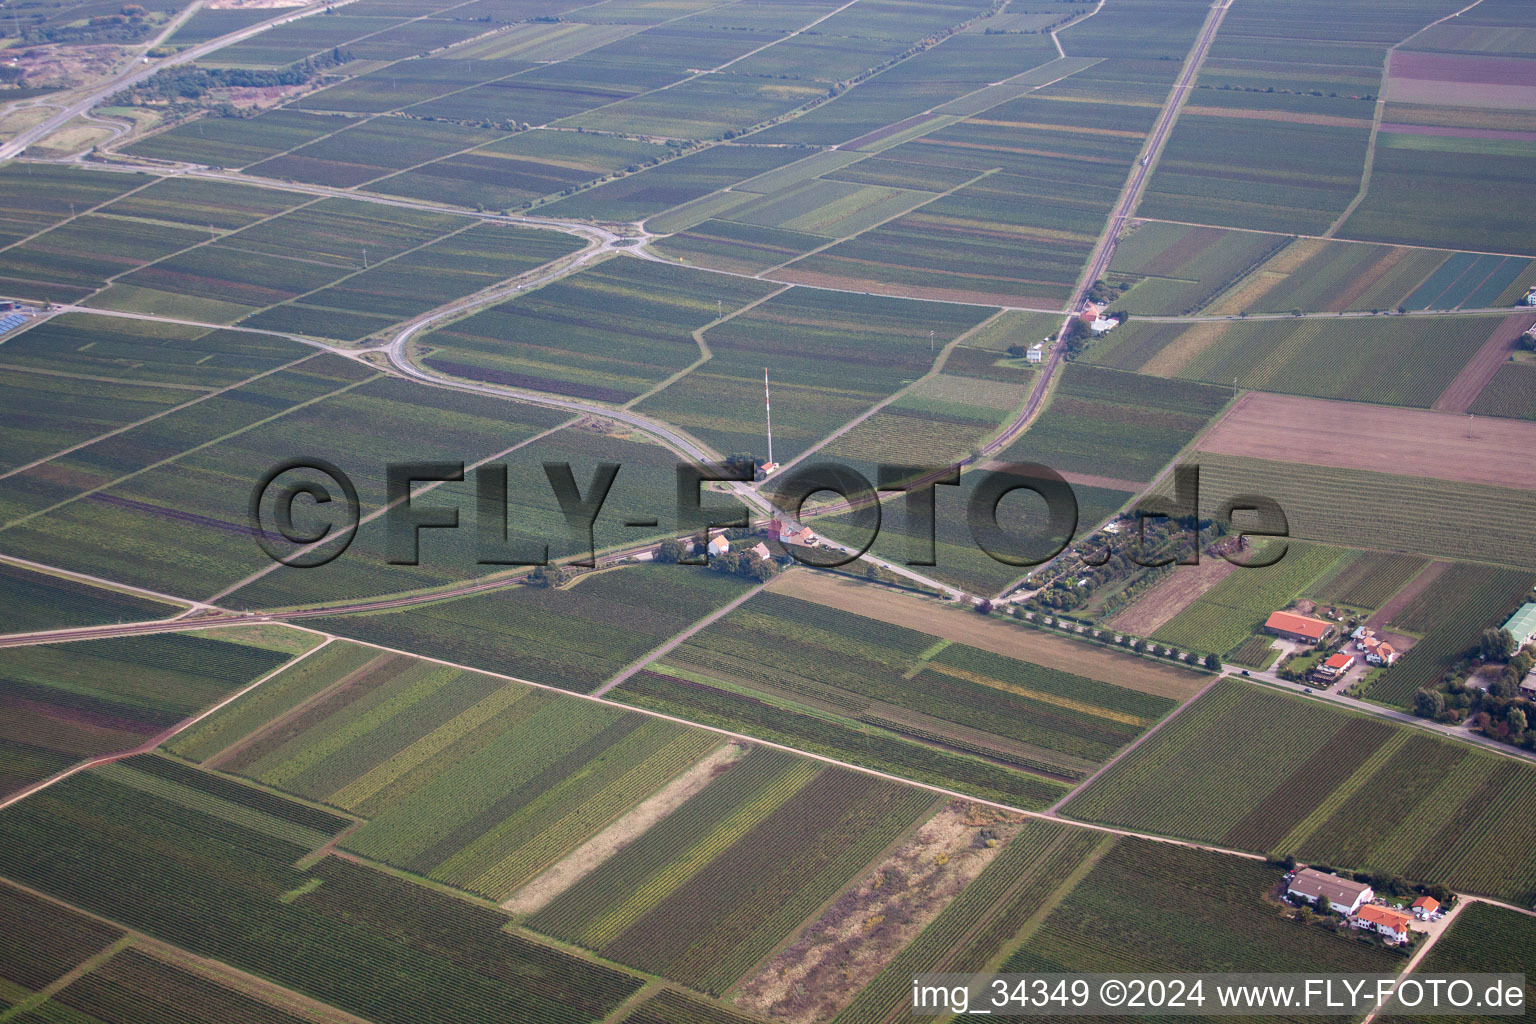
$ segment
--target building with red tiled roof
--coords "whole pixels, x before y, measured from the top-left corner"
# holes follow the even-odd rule
[[[1320,643],[1335,631],[1334,623],[1287,611],[1278,611],[1271,614],[1264,625],[1267,630],[1286,639],[1315,645]]]
[[[1316,675],[1325,680],[1336,680],[1344,675],[1355,663],[1355,658],[1351,655],[1340,652],[1328,657],[1316,670]]]
[[[1407,913],[1388,907],[1368,904],[1359,908],[1352,922],[1355,927],[1374,930],[1386,937],[1399,942],[1406,941],[1409,936],[1412,918]]]
[[[1421,896],[1412,903],[1411,908],[1418,917],[1427,917],[1438,911],[1440,907],[1439,901],[1429,896]]]

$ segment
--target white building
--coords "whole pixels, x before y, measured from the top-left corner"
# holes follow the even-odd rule
[[[708,554],[712,556],[720,556],[730,552],[730,545],[723,535],[717,535],[710,542],[707,547]]]
[[[1033,364],[1040,364],[1043,360],[1043,343],[1036,343],[1027,350],[1026,357],[1028,363]]]
[[[1373,930],[1391,940],[1404,943],[1409,938],[1411,918],[1408,914],[1393,908],[1371,904],[1362,907],[1352,921],[1354,927]]]
[[[1375,897],[1371,886],[1305,867],[1297,872],[1289,884],[1288,894],[1320,905],[1324,900],[1335,911],[1346,916],[1354,915],[1361,906],[1369,903]]]
[[[1120,325],[1121,321],[1117,318],[1108,318],[1100,316],[1093,320],[1089,325],[1091,330],[1095,336],[1100,336]]]

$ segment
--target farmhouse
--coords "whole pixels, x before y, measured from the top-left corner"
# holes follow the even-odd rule
[[[709,542],[707,549],[708,555],[721,556],[729,552],[730,548],[729,542],[725,539],[723,535],[718,535]]]
[[[807,526],[783,533],[781,539],[783,543],[808,547],[817,545],[817,537]]]
[[[1521,696],[1530,699],[1536,699],[1536,668],[1533,668],[1521,682],[1519,688]]]
[[[771,551],[764,543],[760,542],[749,549],[749,553],[759,559],[765,560],[771,558]]]
[[[1334,633],[1334,625],[1326,621],[1290,612],[1278,611],[1271,614],[1265,624],[1266,630],[1284,639],[1316,645]]]
[[[1514,639],[1517,648],[1523,647],[1536,638],[1536,603],[1529,602],[1525,604],[1506,621],[1502,628],[1510,633]]]
[[[1036,343],[1027,350],[1026,357],[1028,363],[1033,364],[1038,364],[1042,362],[1043,358],[1043,343]]]
[[[1327,659],[1315,670],[1315,674],[1319,679],[1332,682],[1342,677],[1355,663],[1355,658],[1351,655],[1340,652],[1332,655]]]
[[[1408,941],[1411,919],[1407,913],[1391,908],[1370,904],[1361,907],[1352,922],[1356,928],[1373,929],[1384,936],[1398,942]]]
[[[1440,905],[1438,900],[1429,896],[1421,896],[1412,903],[1411,908],[1415,916],[1421,919],[1427,919],[1439,909]]]
[[[1368,884],[1356,882],[1309,868],[1304,868],[1297,872],[1288,886],[1288,894],[1319,904],[1325,900],[1332,909],[1347,916],[1353,913],[1373,898],[1374,892]]]
[[[1097,317],[1088,325],[1095,336],[1101,336],[1119,325],[1121,321],[1117,318],[1113,318]]]
[[[1389,666],[1395,663],[1400,653],[1390,644],[1373,636],[1369,636],[1359,641],[1364,654],[1365,661],[1372,665],[1379,666]]]

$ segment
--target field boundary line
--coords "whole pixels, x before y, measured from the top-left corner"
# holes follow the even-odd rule
[[[0,1022],[11,1021],[38,1009],[60,992],[76,981],[106,964],[119,953],[134,945],[137,941],[134,935],[124,934],[112,943],[83,960],[64,973],[7,1009],[0,1011]]]
[[[290,623],[294,627],[336,640],[343,640],[468,672],[484,675],[529,687],[592,702],[710,732],[748,744],[777,750],[832,766],[932,792],[947,797],[998,809],[1029,818],[1061,823],[1105,834],[1124,835],[1194,849],[1225,854],[1251,860],[1263,860],[1262,855],[1250,852],[1058,816],[1042,810],[1031,810],[889,773],[747,734],[595,695],[582,693],[489,670],[476,668],[371,642],[338,635]]]
[[[33,561],[0,551],[0,562],[31,570],[44,575],[52,575],[119,592],[184,606],[186,610],[193,610],[204,606],[192,599],[179,597],[119,582]],[[67,629],[92,627],[63,627]]]
[[[903,848],[913,837],[917,831],[943,811],[949,800],[936,795],[916,820],[888,844],[860,866],[850,879],[841,885],[808,914],[782,939],[734,980],[719,998],[724,1001],[733,998],[742,985],[754,978],[782,952],[794,944],[807,930],[813,926],[847,893],[858,887],[873,871]]]
[[[704,336],[707,331],[723,324],[791,290],[795,286],[788,284],[783,286],[753,301],[715,319],[690,333],[699,350],[700,356],[686,367],[674,373],[649,389],[624,403],[620,408],[627,410],[631,409],[697,370],[713,358],[713,352]]]
[[[202,385],[149,380],[134,378],[118,378],[0,362],[0,370],[44,376],[141,387],[206,393],[216,389],[220,385]],[[35,320],[34,327],[53,318]]]
[[[753,276],[765,280],[775,280],[768,276],[865,234],[876,230],[891,222],[914,213],[936,201],[948,197],[957,191],[975,184],[991,175],[999,172],[1001,168],[990,168],[979,173],[972,178],[940,192],[931,192],[919,189],[903,189],[928,196],[914,205],[892,214],[851,234],[831,239],[825,243],[764,270]],[[864,160],[878,156],[880,152],[871,152],[846,166],[853,167]],[[837,179],[823,179],[818,176],[813,181]],[[793,286],[793,281],[785,284]]]
[[[207,391],[197,397],[165,409],[142,419],[88,439],[28,463],[0,473],[0,480],[25,472],[89,446],[144,425],[160,418],[185,409],[206,400],[239,388],[271,375],[294,367],[318,356],[319,352],[309,352],[297,359],[221,388]]]
[[[0,254],[7,253],[11,250],[27,244],[49,232],[69,225],[81,217],[95,213],[121,199],[125,199],[157,183],[160,179],[156,177],[145,183],[120,194],[108,198],[78,213],[72,213],[70,217],[47,225],[25,236],[5,245],[0,245]]]
[[[267,719],[255,730],[234,740],[197,764],[204,770],[234,775],[239,773],[223,772],[222,765],[264,736],[307,711],[330,696],[354,682],[358,676],[373,668],[390,656],[381,654],[375,656],[354,670],[345,674],[310,697],[277,716]],[[346,641],[326,641],[322,646]]]
[[[663,657],[701,631],[714,623],[762,592],[767,585],[766,581],[751,587],[748,591],[700,619],[656,648],[637,659],[606,682],[591,692],[591,696],[599,698],[629,679],[650,664]]]
[[[79,773],[101,765],[152,752],[161,745],[254,690],[290,667],[308,658],[316,652],[328,646],[336,638],[332,637],[301,654],[288,660],[205,710],[155,735],[145,742],[127,750],[96,756],[80,762],[50,777],[26,787],[0,800],[0,811]]]
[[[998,309],[995,313],[950,340],[938,352],[931,366],[924,374],[907,385],[898,389],[808,448],[803,452],[782,465],[779,470],[780,474],[820,451],[891,405],[899,401],[916,387],[940,376],[954,350],[963,345],[964,341],[1004,316],[1009,310]]]
[[[1454,921],[1468,902],[1467,897],[1461,897],[1449,911],[1440,931],[1432,933],[1414,952],[1407,963],[1399,973],[1386,998],[1379,1001],[1361,1020],[1360,1024],[1370,1024],[1380,1013],[1385,1002],[1392,997],[1405,979],[1412,973],[1444,934],[1454,925]]]
[[[354,538],[362,526],[386,514],[397,505],[405,504],[452,481],[437,480],[411,487],[406,495],[394,502],[387,502],[377,509],[360,518],[351,531]],[[579,416],[526,438],[511,446],[465,466],[466,473],[506,456],[519,449],[572,426],[580,420]],[[259,580],[285,564],[269,560],[267,564],[257,571],[213,594],[207,600],[210,604],[228,596]],[[303,555],[336,541],[336,537],[329,535],[301,549],[294,555]]]
[[[1275,853],[1297,850],[1352,797],[1395,755],[1406,745],[1412,734],[1405,730],[1397,730],[1356,768],[1347,779],[1325,797],[1272,848]]]
[[[1346,237],[1328,238],[1322,235],[1291,232],[1281,232],[1267,229],[1253,228],[1234,229],[1229,226],[1159,217],[1148,216],[1134,218],[1143,222],[1172,224],[1200,228],[1207,228],[1225,231],[1239,230],[1255,234],[1279,235],[1294,239],[1307,239],[1356,244],[1383,245],[1392,247],[1443,252],[1447,254],[1466,253],[1477,255],[1491,255],[1527,259],[1532,259],[1531,253],[1511,253],[1468,249],[1403,242],[1378,242],[1367,239]]]
[[[1104,836],[1055,888],[1046,895],[1017,931],[1012,934],[982,969],[999,970],[1009,956],[1029,942],[1052,914],[1124,836]],[[1054,853],[1060,841],[1048,852]],[[1043,860],[1049,854],[1042,854]]]
[[[1067,55],[1058,37],[1058,33],[1066,30],[1099,13],[1103,8],[1105,0],[1098,0],[1097,4],[1093,10],[1072,18],[1067,22],[1050,31],[1052,41],[1058,52],[1058,59],[1065,58]]]
[[[0,876],[0,886],[10,888],[121,931],[132,941],[132,945],[150,957],[170,966],[188,971],[216,984],[233,976],[251,993],[264,993],[253,997],[263,1002],[271,1001],[280,1007],[301,1014],[316,1022],[325,1021],[340,1024],[372,1024],[367,1020],[224,962],[197,954],[106,916],[9,877]]]
[[[1429,29],[1469,11],[1482,3],[1482,0],[1473,0],[1470,4],[1457,11],[1431,22],[1388,48],[1384,56],[1368,142],[1363,163],[1359,189],[1345,209],[1320,237],[1332,239],[1366,198],[1371,182],[1377,146],[1386,103],[1386,93],[1390,83],[1390,70],[1393,57],[1401,46]],[[1361,1024],[1366,1024],[1376,1015],[1374,1010]]]
[[[1082,792],[1098,778],[1198,700],[1226,676],[1218,675],[1213,677],[1203,686],[1169,713],[1128,744],[1088,776],[1075,785],[1066,795],[1046,809],[1046,814],[1055,817],[1063,806]]]
[[[70,504],[119,485],[146,473],[248,432],[297,411],[326,400],[332,399],[387,375],[382,371],[376,371],[373,376],[349,383],[326,393],[293,405],[262,419],[204,442],[79,493],[46,507],[0,525],[0,532],[18,526]]]

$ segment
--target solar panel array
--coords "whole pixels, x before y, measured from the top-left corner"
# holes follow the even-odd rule
[[[0,334],[6,333],[26,323],[29,318],[27,314],[19,313],[10,313],[0,317]]]

